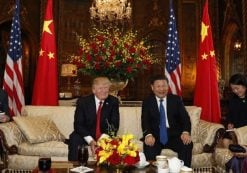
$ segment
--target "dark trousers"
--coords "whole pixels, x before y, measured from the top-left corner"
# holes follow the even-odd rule
[[[74,132],[72,133],[71,133],[69,137],[68,148],[68,160],[71,161],[77,161],[78,159],[78,147],[84,145],[86,145],[87,144],[85,140],[80,136],[76,133]]]
[[[191,165],[192,153],[193,143],[191,142],[190,144],[186,145],[185,146],[179,136],[178,138],[169,138],[169,139],[166,145],[161,144],[159,141],[156,141],[154,146],[148,146],[144,144],[144,153],[145,155],[147,160],[155,160],[157,155],[160,155],[163,148],[168,148],[178,153],[178,158],[184,161],[184,165],[190,167]]]

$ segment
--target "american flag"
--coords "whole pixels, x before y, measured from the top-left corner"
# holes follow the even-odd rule
[[[176,21],[172,5],[172,0],[170,0],[169,22],[168,25],[168,39],[166,45],[166,57],[165,70],[165,74],[168,79],[169,83],[169,92],[180,96],[182,95],[181,88],[181,68],[180,55],[179,48],[178,35],[176,27]]]
[[[9,48],[6,61],[4,77],[3,85],[3,89],[8,93],[9,107],[10,116],[18,116],[21,114],[21,110],[25,103],[24,98],[23,82],[22,67],[22,54],[21,37],[21,33],[19,17],[19,0],[16,0],[16,5],[14,14],[11,27],[10,39],[9,44]]]

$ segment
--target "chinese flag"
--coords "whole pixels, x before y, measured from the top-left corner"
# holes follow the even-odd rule
[[[207,121],[214,122],[220,122],[221,116],[219,96],[218,89],[217,79],[216,62],[212,36],[211,27],[208,11],[208,0],[206,0],[203,12],[203,15],[201,25],[201,31],[200,48],[196,66],[196,81],[194,97],[194,105],[199,106],[202,108],[201,118]]]
[[[55,32],[53,16],[53,2],[52,0],[48,0],[47,3],[46,12],[44,18],[43,29],[41,41],[41,47],[39,53],[38,63],[37,66],[34,86],[32,100],[32,104],[35,105],[58,105],[58,89],[57,58],[56,47],[55,36]]]

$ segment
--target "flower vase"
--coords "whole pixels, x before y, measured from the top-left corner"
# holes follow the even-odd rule
[[[119,98],[120,102],[121,100],[121,99],[119,95],[118,96],[119,91],[123,90],[127,85],[128,83],[128,79],[126,80],[120,80],[114,79],[110,79],[111,83],[112,83],[110,89],[110,94],[118,98]]]

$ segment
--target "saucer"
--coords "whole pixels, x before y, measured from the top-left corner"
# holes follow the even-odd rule
[[[94,170],[93,169],[88,167],[80,166],[75,168],[69,169],[73,172],[82,173],[90,172]]]
[[[147,160],[144,164],[140,165],[139,163],[135,164],[136,167],[140,169],[141,169],[149,165],[150,164]]]

